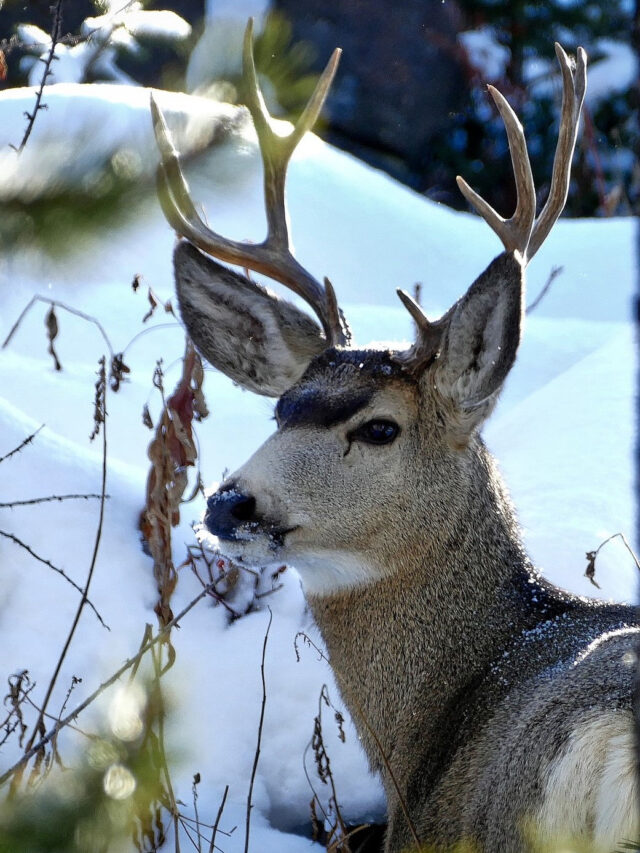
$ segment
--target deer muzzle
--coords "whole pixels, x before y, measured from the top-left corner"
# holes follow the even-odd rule
[[[256,501],[254,497],[244,493],[232,482],[224,486],[208,498],[207,509],[204,520],[205,525],[211,533],[224,540],[234,540],[250,538],[252,533],[256,531],[259,525],[259,520],[256,515]]]

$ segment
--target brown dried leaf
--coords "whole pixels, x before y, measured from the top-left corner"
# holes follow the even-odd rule
[[[147,296],[150,305],[150,309],[145,315],[142,320],[143,323],[147,322],[148,319],[150,319],[158,305],[158,301],[156,297],[151,288],[149,288]]]
[[[587,567],[585,572],[585,576],[589,579],[592,584],[599,589],[601,588],[595,579],[595,562],[597,554],[597,551],[591,551],[586,553],[587,563]]]
[[[149,409],[146,403],[143,408],[142,417],[142,422],[148,429],[152,430],[154,425],[151,417]]]
[[[197,450],[192,430],[193,421],[201,419],[207,412],[201,387],[204,375],[200,359],[191,343],[187,342],[181,378],[172,394],[168,397],[155,429],[155,436],[147,449],[151,465],[148,477],[146,506],[141,516],[140,527],[154,561],[154,573],[160,597],[155,609],[162,626],[172,618],[169,602],[177,582],[177,574],[172,560],[171,539],[171,528],[180,522],[180,504],[188,484],[188,467],[195,465]],[[162,370],[159,362],[154,375],[154,385],[162,389]]]

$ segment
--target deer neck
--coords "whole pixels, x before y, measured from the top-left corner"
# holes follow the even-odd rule
[[[307,597],[325,642],[340,690],[356,722],[372,767],[385,771],[381,750],[389,762],[419,731],[421,742],[429,742],[431,729],[436,732],[456,696],[465,695],[481,678],[514,634],[530,626],[536,618],[532,611],[532,590],[541,588],[520,541],[513,513],[486,451],[481,446],[478,475],[470,489],[464,515],[439,542],[429,544],[425,531],[415,530],[415,545],[387,554],[384,578],[329,595]]]

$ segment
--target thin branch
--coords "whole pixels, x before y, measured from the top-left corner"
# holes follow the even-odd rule
[[[12,327],[4,341],[1,348],[5,349],[18,329],[24,318],[36,302],[42,302],[48,305],[57,307],[75,316],[77,316],[95,325],[99,330],[109,350],[111,360],[114,356],[114,350],[107,334],[100,322],[95,318],[83,312],[73,308],[57,300],[55,300],[39,295],[34,295],[25,307]]]
[[[0,508],[12,508],[20,506],[24,506],[56,501],[61,502],[66,500],[81,499],[87,500],[92,499],[102,499],[100,494],[87,493],[85,494],[77,494],[53,495],[25,500],[6,502],[0,502]],[[105,495],[106,500],[110,498],[110,495]]]
[[[84,591],[65,571],[39,555],[28,545],[13,534],[0,530],[0,535],[12,541],[25,550],[35,559],[60,575],[74,588],[84,596]],[[99,612],[92,602],[87,597],[86,602],[93,611],[100,622],[107,630],[110,630],[109,626],[105,623]]]
[[[152,650],[152,656],[154,671],[154,678],[155,698],[157,705],[158,735],[157,742],[157,759],[160,763],[160,768],[165,779],[166,787],[166,793],[169,798],[170,810],[174,826],[175,842],[175,853],[180,853],[179,828],[178,822],[180,816],[174,792],[170,773],[166,757],[164,741],[164,728],[165,710],[164,699],[160,685],[161,675],[167,670],[161,666],[160,658],[161,648]],[[170,650],[169,655],[170,664],[173,658]]]
[[[171,629],[177,625],[182,618],[206,596],[216,584],[212,583],[204,589],[176,616],[164,627],[159,630],[158,634],[141,647],[135,656],[129,659],[109,678],[100,685],[94,692],[63,719],[58,721],[47,733],[22,756],[20,760],[0,776],[0,786],[6,783],[15,773],[26,765],[30,759],[44,748],[57,734],[61,729],[66,727],[83,711],[90,705],[109,687],[117,681],[127,671],[138,664],[144,655],[159,642],[163,642],[170,633]]]
[[[229,785],[226,785],[220,806],[219,807],[215,822],[213,826],[212,834],[208,853],[214,853],[215,847],[215,840],[221,818],[225,805],[229,789]]]
[[[257,741],[247,800],[245,842],[244,853],[248,853],[249,849],[250,825],[252,805],[252,796],[255,778],[257,770],[261,748],[261,743],[263,726],[267,695],[266,691],[265,670],[265,661],[268,638],[273,618],[273,613],[269,607],[269,619],[264,638],[261,661],[262,699]]]
[[[352,690],[351,695],[360,719],[373,739],[379,752],[382,761],[394,787],[411,835],[417,848],[421,845],[415,826],[410,816],[408,808],[390,763],[377,734],[369,722],[361,705],[355,697],[355,691]],[[302,637],[305,643],[316,650],[320,658],[332,666],[329,660],[324,653],[305,632],[299,631],[294,638],[294,647],[297,659],[300,660],[297,643],[298,637]],[[341,676],[346,682],[350,681],[341,672]]]
[[[15,448],[4,456],[0,457],[0,464],[19,452],[27,445],[31,443],[38,434],[44,427],[44,423],[41,426],[26,438]]]
[[[101,493],[99,516],[92,557],[81,599],[65,643],[52,676],[35,726],[26,748],[27,753],[32,746],[37,734],[44,725],[44,714],[52,694],[63,664],[79,623],[83,609],[88,600],[88,593],[94,572],[103,530],[104,516],[106,500],[107,464],[107,440],[106,417],[102,425],[102,460]],[[100,359],[100,374],[104,379],[105,369],[105,358]],[[20,774],[14,781],[17,785],[20,781]]]
[[[150,333],[160,329],[177,328],[182,328],[184,331],[184,326],[178,322],[171,323],[161,323],[150,326],[143,329],[134,335],[126,345],[120,355],[124,356],[133,344],[140,338]]]
[[[597,549],[586,553],[588,563],[585,575],[593,585],[600,589],[599,585],[595,579],[595,561],[601,549],[612,540],[616,538],[620,538],[634,561],[636,567],[640,572],[640,561],[625,536],[621,531],[611,535],[602,542]]]
[[[38,112],[42,109],[46,109],[46,105],[41,103],[46,82],[51,73],[51,66],[55,58],[55,53],[56,47],[62,35],[62,8],[64,0],[58,0],[52,10],[53,19],[51,33],[51,46],[47,57],[44,61],[44,69],[40,84],[36,96],[36,102],[32,113],[26,113],[28,120],[28,124],[22,140],[17,150],[18,154],[21,154],[25,147],[33,129]]]
[[[534,310],[546,295],[556,277],[564,271],[564,267],[560,266],[554,266],[552,269],[544,286],[538,295],[531,304],[527,306],[526,311],[527,315]]]

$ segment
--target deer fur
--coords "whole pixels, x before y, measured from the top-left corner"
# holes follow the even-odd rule
[[[248,341],[243,327],[214,326],[226,299],[218,294],[210,303],[193,296],[204,288],[236,287],[220,266],[183,241],[175,252],[179,304],[192,336],[205,355],[243,386],[254,388],[259,381],[246,367],[256,346],[268,349],[278,388],[292,372],[304,371],[277,403],[278,430],[210,499],[206,522],[228,554],[251,564],[286,561],[299,569],[310,607],[323,636],[341,693],[359,731],[371,768],[383,777],[390,814],[385,853],[413,849],[415,839],[444,851],[465,840],[485,851],[545,850],[569,839],[596,853],[609,853],[619,841],[640,836],[633,744],[632,702],[635,652],[640,636],[633,608],[579,598],[557,589],[541,577],[525,554],[509,497],[477,430],[489,413],[516,354],[522,315],[523,267],[517,255],[499,255],[452,310],[441,352],[418,376],[404,368],[391,351],[327,349],[293,369],[289,361],[301,348],[262,336]],[[243,309],[261,329],[282,303],[247,281]],[[373,447],[352,437],[362,423],[391,418],[401,429],[394,443]],[[299,325],[290,305],[272,325],[284,337]],[[229,521],[228,507],[249,497],[255,502]],[[274,393],[269,379],[261,393]]]

